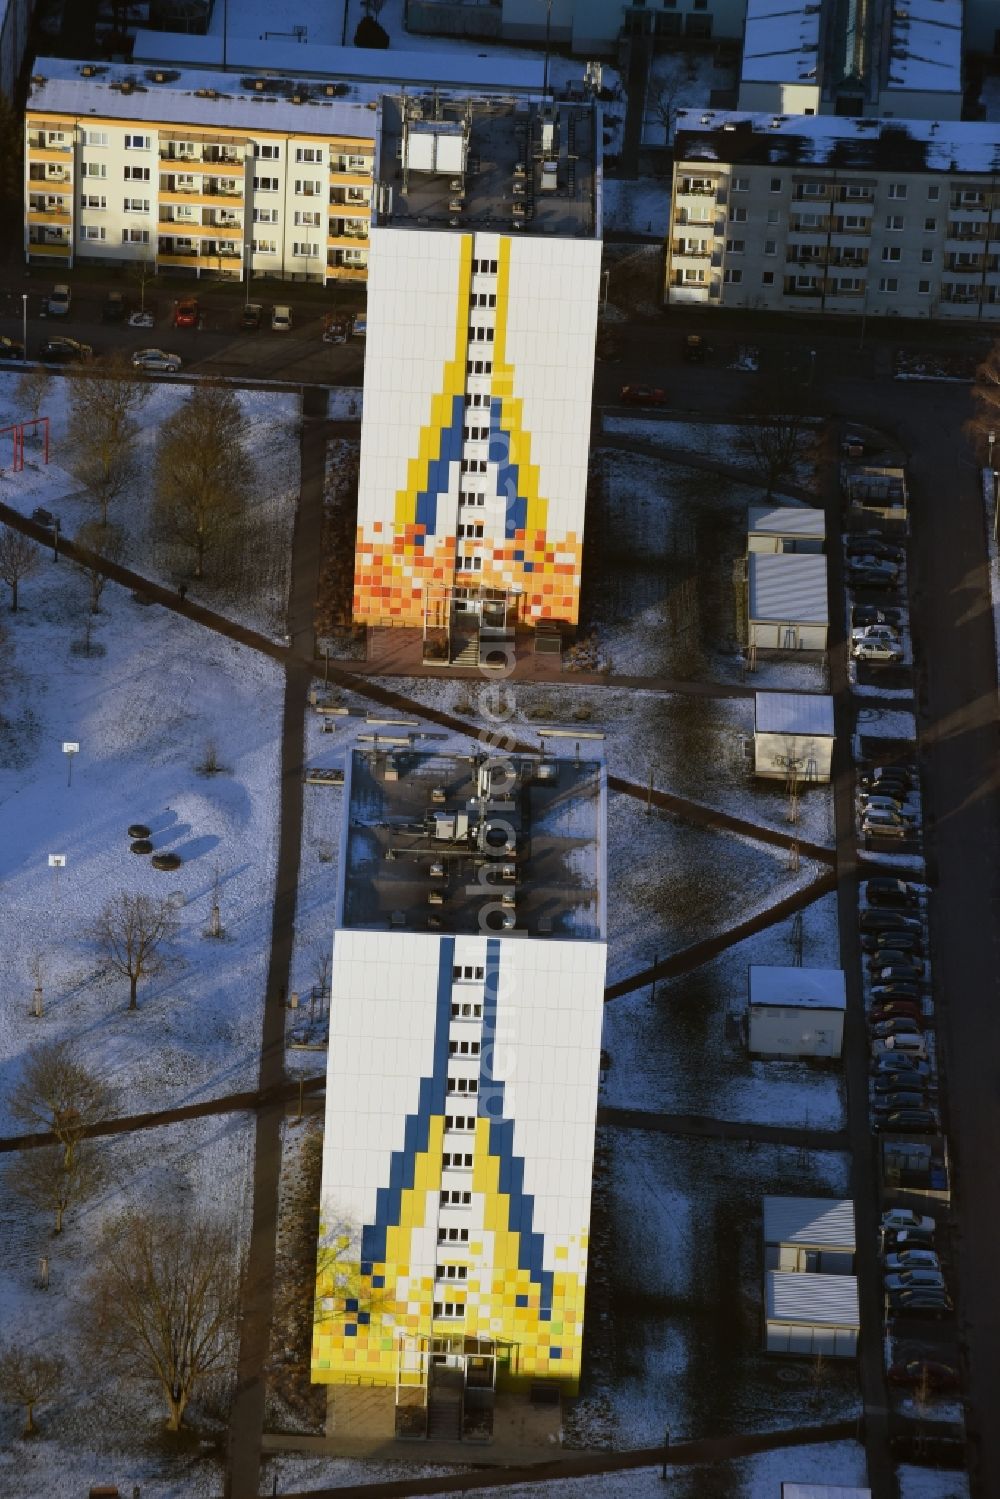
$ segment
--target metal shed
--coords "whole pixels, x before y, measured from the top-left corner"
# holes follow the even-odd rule
[[[748,561],[748,638],[751,646],[768,650],[826,650],[828,629],[827,562],[826,556],[813,554],[749,552]]]
[[[866,516],[873,515],[885,519],[905,522],[908,512],[908,494],[905,471],[902,467],[855,466],[848,469],[844,477],[844,487],[850,507]]]
[[[825,695],[804,693],[759,692],[755,694],[754,769],[757,776],[787,780],[794,770],[797,782],[826,782],[830,779],[834,738],[834,720],[833,697]]]
[[[751,965],[749,969],[749,993],[748,1034],[750,1055],[781,1059],[812,1057],[838,1058],[841,1054],[846,1003],[846,986],[842,969],[789,966]]]
[[[750,506],[748,512],[748,551],[768,553],[822,553],[825,538],[825,516],[822,510],[810,507],[774,506]]]
[[[808,1273],[849,1274],[853,1271],[856,1246],[854,1204],[851,1200],[774,1196],[766,1196],[763,1201],[763,1225],[765,1268]]]
[[[851,1275],[821,1275],[767,1270],[765,1281],[765,1351],[786,1354],[850,1358],[856,1356],[860,1325],[857,1277]]]

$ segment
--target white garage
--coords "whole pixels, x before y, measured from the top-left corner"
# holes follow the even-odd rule
[[[805,1057],[836,1058],[841,1057],[846,1003],[846,986],[843,970],[770,965],[751,965],[749,969],[748,1042],[750,1055],[775,1059],[796,1059]]]
[[[822,554],[749,552],[748,559],[748,639],[750,646],[760,650],[794,651],[799,650],[826,651],[828,630],[827,559]]]
[[[814,1357],[820,1353],[825,1357],[850,1358],[856,1356],[860,1327],[860,1317],[857,1278],[852,1275],[809,1274],[768,1270],[765,1282],[765,1351]]]
[[[754,771],[758,777],[786,780],[794,767],[798,784],[830,781],[834,738],[834,709],[832,696],[804,693],[757,692],[755,696]]]
[[[825,516],[822,510],[808,507],[770,506],[750,506],[748,512],[748,552],[786,553],[797,552],[819,553],[823,551],[825,536]]]

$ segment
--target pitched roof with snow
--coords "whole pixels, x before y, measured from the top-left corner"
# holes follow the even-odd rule
[[[860,1329],[860,1319],[857,1277],[850,1275],[820,1274],[771,1270],[766,1273],[766,1317],[769,1322],[791,1322],[806,1325],[818,1325]]]
[[[824,555],[812,553],[753,553],[749,553],[749,618],[754,621],[797,622],[828,625],[827,580],[827,560]]]
[[[765,1243],[839,1247],[853,1250],[856,1246],[854,1204],[849,1200],[776,1196],[766,1196],[763,1200],[763,1230]]]
[[[834,737],[834,718],[833,697],[824,694],[770,692],[764,691],[755,693],[755,732],[828,737]]]

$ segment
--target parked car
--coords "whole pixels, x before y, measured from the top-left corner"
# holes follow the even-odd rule
[[[951,1365],[933,1360],[923,1359],[914,1359],[891,1364],[887,1377],[891,1384],[907,1387],[924,1388],[933,1391],[953,1391],[960,1388],[960,1377],[957,1369]]]
[[[907,1290],[890,1294],[887,1299],[891,1313],[898,1315],[911,1315],[921,1317],[942,1317],[950,1315],[953,1310],[953,1304],[949,1296],[944,1292]]]
[[[620,397],[621,401],[627,404],[643,406],[666,406],[668,402],[667,394],[663,389],[640,385],[626,384],[621,387]]]
[[[22,343],[5,335],[0,335],[0,360],[20,360],[24,358],[25,351]]]
[[[273,307],[271,319],[271,327],[273,331],[290,331],[293,325],[292,308],[286,304],[277,304]]]
[[[331,313],[325,315],[322,320],[322,338],[324,342],[332,344],[340,344],[347,343],[351,335],[352,323],[351,313]]]
[[[922,1097],[926,1097],[925,1088],[925,1079],[921,1076],[903,1071],[878,1072],[873,1079],[873,1090],[877,1099],[902,1091],[920,1091]]]
[[[354,315],[352,333],[354,338],[362,340],[366,340],[367,326],[367,317],[365,313],[359,313]]]
[[[861,565],[860,562],[848,565],[848,581],[851,586],[876,590],[885,589],[895,589],[898,585],[898,572],[888,564],[878,564],[873,560],[869,565]]]
[[[895,1000],[875,1005],[869,1013],[870,1020],[874,1023],[898,1017],[906,1017],[922,1021],[922,1011],[916,1001]]]
[[[924,1289],[928,1288],[945,1289],[945,1281],[942,1270],[938,1267],[914,1267],[885,1275],[885,1288],[890,1291],[899,1291],[911,1289]]]
[[[855,603],[852,609],[852,624],[857,627],[869,625],[887,624],[898,628],[902,626],[903,612],[900,608],[881,604],[861,604]]]
[[[263,313],[263,304],[252,302],[247,302],[242,309],[240,320],[240,326],[242,330],[253,331],[258,330],[261,324]]]
[[[868,955],[869,968],[874,972],[893,966],[908,965],[916,970],[916,978],[924,977],[924,966],[922,956],[911,949],[891,946],[887,943],[879,946],[875,952]]]
[[[914,1269],[934,1269],[940,1271],[940,1261],[936,1251],[929,1249],[920,1249],[914,1248],[893,1252],[885,1257],[885,1266],[888,1271],[899,1272]]]
[[[916,1108],[899,1110],[877,1117],[875,1123],[876,1129],[883,1132],[911,1133],[916,1134],[937,1133],[939,1129],[939,1121],[936,1113],[928,1109]]]
[[[906,1056],[894,1056],[890,1053],[878,1059],[873,1068],[876,1078],[896,1074],[907,1076],[911,1075],[923,1079],[929,1078],[930,1070],[928,1063],[917,1058]]]
[[[173,319],[173,327],[178,328],[196,328],[199,323],[199,303],[197,297],[185,297],[175,303]]]
[[[851,636],[852,640],[882,638],[896,642],[900,642],[902,638],[901,630],[893,625],[886,623],[869,623],[861,625],[852,625]]]
[[[927,1101],[923,1092],[915,1092],[909,1091],[877,1096],[874,1102],[874,1109],[877,1116],[883,1114],[894,1114],[900,1111],[909,1110],[921,1110],[925,1109]]]
[[[852,537],[846,544],[845,551],[849,560],[858,557],[869,557],[876,560],[890,562],[897,566],[901,565],[905,560],[905,550],[897,545],[883,541],[873,537],[865,536],[861,537]]]
[[[862,909],[859,913],[859,926],[864,933],[874,933],[898,931],[922,935],[923,925],[919,917],[910,916],[894,910]]]
[[[933,1232],[936,1227],[936,1220],[931,1216],[917,1214],[914,1210],[904,1207],[894,1207],[883,1212],[880,1222],[881,1228],[885,1231],[896,1232],[918,1230]]]
[[[865,885],[865,893],[868,903],[873,906],[900,908],[912,908],[918,905],[919,893],[913,884],[896,878],[884,877],[869,878]]]
[[[57,336],[49,339],[43,344],[39,353],[39,359],[43,362],[61,363],[84,362],[92,358],[93,350],[91,346],[67,337]]]
[[[850,653],[853,660],[890,664],[899,664],[903,661],[904,653],[901,644],[893,640],[876,636],[856,639],[852,641]]]
[[[114,324],[123,322],[127,315],[128,309],[123,293],[116,291],[110,291],[105,298],[102,308],[101,318],[104,323]]]
[[[889,929],[885,931],[872,933],[864,933],[861,938],[861,950],[868,954],[889,949],[923,955],[923,941],[920,934],[904,930]]]
[[[864,835],[885,838],[901,839],[910,836],[912,829],[909,822],[897,814],[886,810],[875,809],[871,810],[863,809],[861,817],[861,830]]]
[[[884,1233],[884,1242],[887,1249],[895,1252],[899,1252],[908,1248],[933,1248],[935,1244],[935,1229],[909,1228],[895,1230]]]
[[[176,373],[182,368],[182,360],[180,356],[159,349],[151,348],[137,351],[132,356],[132,364],[134,368],[141,369],[148,372],[163,372]]]
[[[50,293],[47,302],[47,312],[49,316],[66,316],[70,311],[72,296],[69,284],[56,284]]]
[[[897,1016],[884,1020],[872,1021],[870,1027],[873,1036],[878,1039],[884,1039],[890,1036],[898,1037],[905,1035],[922,1035],[924,1028],[919,1019],[906,1016]]]
[[[886,1037],[874,1037],[872,1044],[872,1055],[876,1059],[885,1054],[907,1054],[925,1059],[927,1054],[925,1036],[917,1034],[899,1034]]]
[[[917,983],[924,977],[923,964],[904,955],[886,964],[884,953],[882,966],[876,965],[872,971],[872,977],[880,985],[903,982],[908,983]]]
[[[859,775],[859,784],[869,790],[878,790],[881,782],[890,780],[901,782],[911,788],[915,780],[914,773],[908,766],[900,765],[878,765],[863,770]]]
[[[684,361],[691,363],[703,363],[707,352],[704,338],[697,334],[689,334],[683,339],[682,350]]]

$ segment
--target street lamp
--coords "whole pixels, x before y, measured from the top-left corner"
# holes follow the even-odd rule
[[[26,362],[27,359],[27,322],[28,294],[23,291],[22,296],[23,341],[23,357]]]
[[[996,439],[996,434],[994,430],[990,430],[987,434],[988,450],[988,466],[992,471],[993,465],[993,452]]]
[[[602,274],[602,313],[606,313],[607,307],[610,272],[610,269],[605,269]]]

